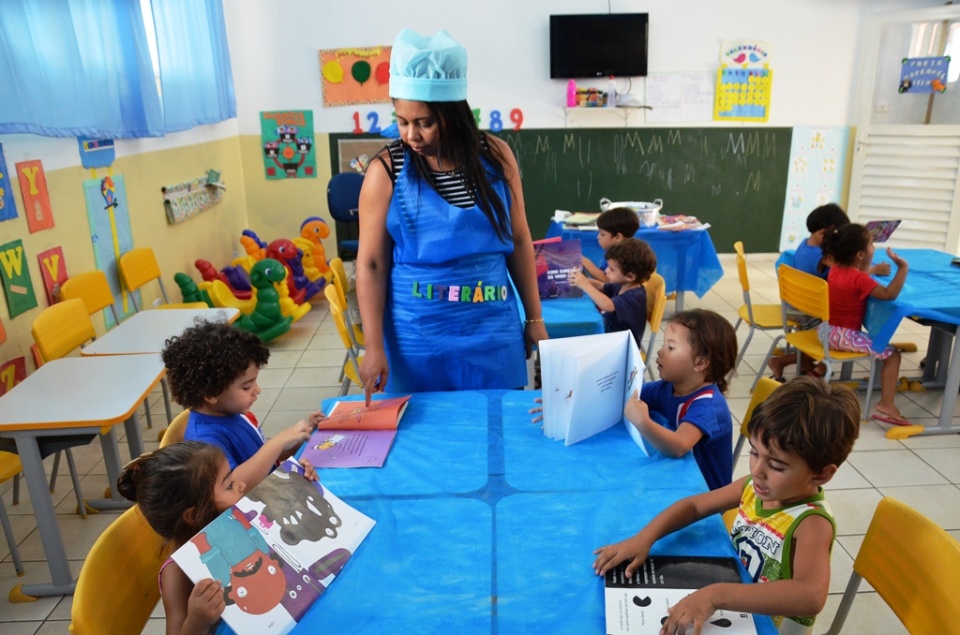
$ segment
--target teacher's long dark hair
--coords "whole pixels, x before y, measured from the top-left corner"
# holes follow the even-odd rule
[[[467,100],[452,102],[425,102],[431,113],[437,120],[440,133],[440,160],[462,168],[465,184],[474,191],[479,206],[495,230],[499,239],[505,242],[513,236],[506,205],[495,193],[489,181],[489,174],[480,159],[485,159],[493,168],[499,179],[504,179],[503,157],[494,143],[488,139],[480,140],[485,133],[480,131]],[[413,166],[418,176],[427,181],[436,190],[437,186],[431,170],[422,156],[414,152],[409,152]]]

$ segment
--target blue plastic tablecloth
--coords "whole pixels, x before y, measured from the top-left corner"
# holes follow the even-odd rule
[[[654,228],[641,228],[634,236],[647,242],[657,255],[657,272],[664,278],[667,293],[678,291],[692,291],[702,298],[723,275],[723,269],[708,230],[667,231]],[[560,236],[565,240],[581,240],[581,252],[598,266],[604,262],[603,251],[597,242],[597,231],[565,228],[562,223],[553,220],[547,232],[547,238]]]
[[[542,315],[549,335],[552,339],[603,333],[604,329],[603,318],[594,303],[587,295],[580,297],[554,298],[541,300]]]
[[[415,394],[403,418],[397,440],[383,468],[327,469],[320,472],[321,481],[343,499],[378,522],[330,587],[292,633],[364,634],[421,633],[497,634],[550,633],[584,635],[604,633],[603,580],[592,572],[593,549],[632,534],[675,499],[707,489],[693,458],[645,457],[619,426],[570,447],[544,437],[540,425],[531,423],[528,411],[540,393],[531,390]],[[657,543],[655,554],[735,555],[720,517],[707,518]],[[483,456],[482,483],[465,491],[474,481],[477,448]],[[776,633],[770,618],[756,618],[760,634]]]

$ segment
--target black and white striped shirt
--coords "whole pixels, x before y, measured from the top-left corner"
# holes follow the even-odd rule
[[[475,191],[469,187],[465,181],[462,167],[451,171],[430,171],[436,185],[437,191],[443,199],[452,205],[462,208],[469,208],[476,204]],[[395,184],[396,176],[404,166],[405,155],[402,143],[398,140],[390,144],[387,148],[391,158],[392,170],[388,170]]]

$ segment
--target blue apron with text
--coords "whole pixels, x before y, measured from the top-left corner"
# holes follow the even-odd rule
[[[397,178],[387,217],[386,227],[394,242],[393,259],[383,325],[384,344],[390,368],[386,392],[418,392],[522,387],[527,384],[523,334],[516,297],[505,262],[513,250],[512,240],[501,241],[478,205],[463,209],[446,202],[427,182],[421,182],[411,166],[409,153]],[[494,189],[509,210],[510,198],[506,182],[490,174]]]

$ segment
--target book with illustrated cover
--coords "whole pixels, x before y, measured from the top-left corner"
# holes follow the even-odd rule
[[[209,577],[222,583],[226,607],[221,618],[239,635],[285,634],[289,632],[338,575],[374,525],[374,521],[345,503],[319,483],[307,480],[296,462],[288,459],[232,507],[224,512],[171,556],[194,584]]]
[[[632,331],[620,331],[610,333],[546,340],[539,342],[541,370],[544,434],[550,438],[564,441],[567,446],[581,441],[622,422],[646,455],[649,451],[638,431],[623,416],[624,407],[632,392],[641,388],[645,366]]]
[[[579,297],[583,296],[583,291],[570,282],[570,278],[582,268],[581,245],[580,240],[565,240],[559,241],[547,240],[534,242],[535,263],[539,295],[541,299],[545,299],[565,297]]]
[[[650,556],[630,578],[625,575],[626,561],[605,574],[605,599],[606,633],[610,635],[657,635],[668,614],[668,609],[694,591],[710,584],[723,582],[740,583],[739,563],[735,557],[662,556]],[[719,610],[708,619],[702,630],[702,635],[753,635],[757,633],[752,614]]]
[[[901,220],[878,220],[866,222],[864,226],[872,236],[874,243],[884,243],[889,239],[900,224]]]
[[[363,401],[338,401],[308,440],[300,456],[306,459],[316,468],[349,467],[382,467],[396,435],[399,422],[407,406],[410,396],[375,400],[367,407]]]

